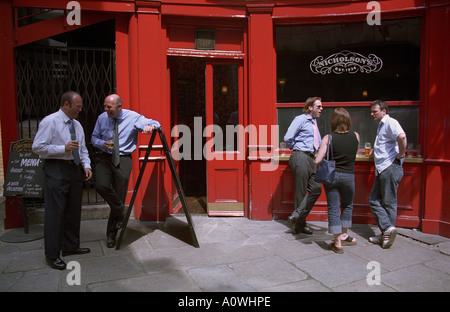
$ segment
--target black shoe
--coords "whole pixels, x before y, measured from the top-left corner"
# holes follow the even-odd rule
[[[62,255],[63,257],[71,255],[80,254],[85,254],[90,252],[90,249],[88,248],[77,248],[77,249],[70,251],[62,251]]]
[[[116,244],[115,235],[116,237],[116,232],[112,234],[107,234],[107,238],[106,243],[107,248],[114,248]]]
[[[292,215],[288,217],[288,221],[291,226],[292,229],[295,234],[299,233],[298,232],[298,230],[296,226],[297,222],[297,218],[292,216]]]
[[[124,212],[119,218],[116,224],[115,229],[117,231],[121,229],[124,225],[125,223],[126,211],[124,211]]]
[[[66,263],[62,260],[59,258],[54,259],[46,258],[46,261],[49,266],[54,269],[62,270],[66,269]]]
[[[296,226],[297,228],[297,233],[300,232],[304,233],[308,235],[312,235],[313,233],[313,232],[307,225],[306,221],[305,220],[302,220],[298,221]]]
[[[302,232],[308,235],[312,235],[313,233],[313,232],[306,224],[305,226],[301,228],[301,232]]]

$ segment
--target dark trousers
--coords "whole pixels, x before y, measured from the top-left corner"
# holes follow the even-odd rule
[[[115,229],[117,222],[124,210],[124,204],[126,197],[130,174],[132,167],[132,160],[131,156],[120,156],[120,163],[116,168],[112,162],[112,155],[105,153],[103,153],[99,155],[98,154],[95,173],[96,175],[95,180],[97,192],[100,194],[110,207],[110,213],[108,221],[106,233],[115,235],[117,231]]]
[[[59,258],[61,250],[66,251],[72,251],[79,248],[80,240],[80,229],[83,183],[84,177],[81,166],[77,166],[72,162],[61,160],[46,160],[44,165],[45,181],[45,191],[44,235],[45,255],[51,259]]]
[[[292,216],[301,220],[305,220],[322,192],[321,184],[315,181],[314,159],[307,154],[300,151],[293,151],[289,161],[290,168],[294,176],[294,209]]]

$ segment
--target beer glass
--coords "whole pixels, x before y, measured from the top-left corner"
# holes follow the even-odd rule
[[[371,144],[370,142],[366,142],[365,145],[365,155],[368,156],[369,156],[369,155],[371,151]]]
[[[105,132],[105,137],[104,137],[106,141],[105,143],[107,143],[108,147],[110,150],[113,149],[114,145],[113,141],[114,131],[110,130],[109,130]]]

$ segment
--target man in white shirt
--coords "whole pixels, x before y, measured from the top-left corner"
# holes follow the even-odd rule
[[[404,131],[398,121],[388,115],[388,106],[384,101],[376,100],[371,105],[371,115],[374,120],[378,122],[377,134],[373,151],[371,157],[374,157],[375,167],[375,180],[369,198],[369,203],[370,207],[382,234],[368,239],[372,242],[381,244],[382,248],[389,248],[393,244],[396,234],[396,230],[395,226],[397,215],[397,192],[398,186],[403,176],[403,170],[402,165],[407,144],[407,139]]]
[[[50,267],[61,270],[66,269],[66,263],[60,257],[61,251],[63,256],[86,253],[90,252],[89,248],[80,248],[80,228],[83,184],[83,180],[88,180],[92,178],[92,174],[88,152],[85,143],[84,129],[76,119],[82,108],[82,100],[79,94],[69,90],[62,96],[60,109],[56,112],[47,116],[41,121],[31,149],[44,160],[45,186],[44,200],[45,204],[44,227],[44,239],[46,260]]]

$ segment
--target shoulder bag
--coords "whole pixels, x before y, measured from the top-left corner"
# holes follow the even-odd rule
[[[324,158],[319,164],[316,171],[315,176],[315,181],[319,183],[334,183],[335,177],[335,162],[333,159],[332,144],[330,144],[332,137],[331,133],[330,133],[328,138],[327,149],[327,154],[326,159]],[[330,155],[330,145],[331,147],[331,158]]]

